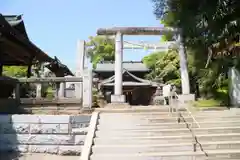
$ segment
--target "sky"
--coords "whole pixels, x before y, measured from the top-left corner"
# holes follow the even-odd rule
[[[89,36],[95,36],[98,28],[111,27],[119,27],[123,26],[130,27],[141,27],[160,26],[160,21],[156,19],[155,15],[153,13],[153,3],[149,0],[0,0],[0,14],[9,14],[14,15],[23,14],[23,18],[28,35],[32,42],[36,44],[41,49],[52,57],[57,56],[61,62],[67,65],[70,69],[74,71],[76,66],[76,48],[77,40],[86,40],[87,42]],[[124,60],[140,60],[152,51],[140,50],[124,50],[123,57]],[[124,36],[124,40],[139,41],[159,41],[161,36]]]

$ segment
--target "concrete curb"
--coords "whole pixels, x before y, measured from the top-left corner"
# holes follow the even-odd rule
[[[99,112],[94,112],[91,117],[91,118],[88,131],[84,144],[80,159],[81,160],[88,160],[90,159],[91,151],[93,143],[93,141],[95,133],[97,127],[97,123],[99,118]]]

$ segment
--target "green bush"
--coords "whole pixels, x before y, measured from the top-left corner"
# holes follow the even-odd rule
[[[48,87],[46,91],[46,98],[49,99],[53,99],[54,97],[54,89],[53,91],[52,87]]]
[[[221,106],[221,101],[214,99],[200,99],[200,100],[193,102],[193,105],[196,107],[214,107]]]

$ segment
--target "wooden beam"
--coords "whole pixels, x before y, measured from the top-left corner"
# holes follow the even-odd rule
[[[13,54],[3,53],[3,61],[4,65],[13,65],[17,66],[24,65],[25,66],[26,65],[26,61],[21,58],[20,58],[17,56],[11,55]]]
[[[97,30],[97,34],[100,35],[114,35],[118,32],[120,32],[125,35],[160,35],[158,36],[170,33],[178,33],[178,30],[176,29],[171,28],[157,27],[114,27],[112,28],[100,28]]]
[[[11,58],[15,60],[20,62],[24,62],[26,65],[27,63],[32,56],[30,52],[25,48],[18,43],[17,43],[12,40],[7,38],[8,37],[3,37],[4,39],[3,44],[4,42],[3,47],[3,52],[5,53]],[[16,65],[18,65],[17,63]]]

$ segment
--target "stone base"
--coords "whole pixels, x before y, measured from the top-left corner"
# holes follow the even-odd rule
[[[130,103],[109,103],[103,108],[113,109],[117,109],[122,108],[120,109],[124,108],[128,108],[132,107],[128,104]]]
[[[178,97],[179,101],[183,103],[187,103],[193,101],[195,101],[195,94],[180,94],[182,95],[178,95]]]
[[[79,113],[92,113],[93,109],[88,107],[83,107],[80,111]]]
[[[111,95],[111,103],[117,104],[122,103],[126,103],[126,99],[125,95]]]

